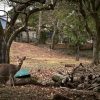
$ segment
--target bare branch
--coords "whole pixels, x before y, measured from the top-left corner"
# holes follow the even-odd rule
[[[25,9],[25,11],[28,6],[30,6],[30,4],[29,3],[26,3],[26,4],[19,4],[19,5],[16,5],[16,11],[14,13],[10,23],[10,25],[6,31],[6,33],[9,33],[6,35],[6,40],[9,41],[9,39],[13,31],[14,28],[14,25],[19,15],[19,13],[21,13]],[[30,10],[23,14],[25,14],[26,18],[25,18],[25,28],[27,26],[27,23],[30,15],[36,12],[41,11],[41,10],[53,10],[56,4],[57,0],[55,0],[55,2],[53,4],[45,5],[43,7],[40,8],[34,8],[34,9]],[[18,11],[16,12],[16,11]],[[30,0],[31,1],[31,0]],[[15,32],[14,33],[15,33]]]
[[[8,48],[10,46],[12,42],[20,32],[25,31],[26,27],[25,25],[19,28],[12,34],[11,35],[7,43]]]
[[[27,3],[31,4],[35,2],[43,3],[43,4],[47,1],[45,0],[29,0],[25,1],[27,0],[23,1],[11,0],[8,1],[14,2],[20,4],[27,4]]]
[[[82,0],[79,0],[79,7],[81,15],[82,15],[85,22],[85,27],[90,36],[94,37],[93,36],[93,34],[88,25],[87,20],[87,16],[83,6]],[[85,3],[87,2],[83,2]],[[89,2],[88,1],[88,3],[89,3]],[[87,4],[85,4],[85,5],[86,5]],[[89,5],[88,4],[88,6],[89,6]],[[89,10],[89,9],[88,8],[88,10]]]
[[[27,23],[28,25],[29,15],[26,15],[25,17],[25,21],[23,26],[17,29],[12,33],[14,34],[11,34],[10,39],[9,37],[8,44],[6,45],[10,46],[12,42],[16,37],[19,33],[20,34],[21,33],[19,32],[26,31]]]
[[[57,0],[56,1],[56,2],[53,3],[55,4],[51,4],[41,7],[42,8],[37,8],[30,10],[28,15],[30,15],[36,12],[46,10],[54,10],[55,5],[56,5]]]

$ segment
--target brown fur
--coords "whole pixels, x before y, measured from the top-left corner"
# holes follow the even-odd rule
[[[19,63],[18,65],[10,64],[0,64],[0,83],[1,83],[5,84],[10,78],[10,84],[14,85],[14,76],[20,69],[23,63],[23,62],[26,58],[27,57],[23,57],[18,59]]]

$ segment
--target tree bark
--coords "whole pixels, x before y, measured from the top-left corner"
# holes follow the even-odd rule
[[[42,22],[42,11],[39,12],[39,17],[38,30],[38,42],[41,42],[39,41],[40,39],[41,30]]]
[[[10,60],[9,56],[10,48],[6,47],[8,46],[6,45],[4,40],[2,39],[1,38],[3,37],[0,36],[0,63],[9,63],[9,58]]]
[[[51,44],[50,48],[53,49],[54,49],[55,43],[54,42],[55,32],[53,32],[51,43]]]
[[[57,19],[54,23],[54,28],[52,36],[51,40],[52,38],[51,42],[51,44],[50,48],[53,49],[55,48],[55,46],[58,42],[58,21]]]
[[[86,21],[86,20],[87,18],[87,13],[85,9],[84,10],[84,5],[85,5],[88,4],[88,9],[87,9],[94,20],[95,24],[96,32],[94,37],[91,33],[93,32],[89,29],[87,21],[86,24],[86,28],[87,30],[93,38],[94,42],[93,40],[93,58],[92,63],[98,65],[99,63],[99,56],[100,42],[100,18],[99,13],[100,1],[96,0],[90,0],[90,2],[86,1],[85,4],[84,3],[82,0],[79,0],[79,5],[80,11],[85,21]],[[91,4],[91,8],[90,6]]]
[[[95,40],[94,38],[93,45],[93,62],[91,63],[98,65],[99,63],[99,50],[100,42],[99,44],[100,40],[97,36]]]
[[[93,49],[93,64],[94,64],[98,65],[100,62],[99,61],[99,57],[100,43],[100,20],[98,15],[96,14],[94,17],[94,18],[96,25],[96,32],[97,32],[94,38]]]
[[[78,42],[76,45],[76,61],[79,61],[80,55],[80,44]]]
[[[7,54],[6,44],[6,41],[4,36],[4,32],[0,21],[0,63],[7,63],[8,55],[7,57],[8,52]]]
[[[30,32],[26,31],[27,39],[27,43],[30,43],[30,38],[29,33]]]

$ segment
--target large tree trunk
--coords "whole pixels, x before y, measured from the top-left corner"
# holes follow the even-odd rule
[[[5,42],[0,35],[0,63],[9,63],[9,56],[10,48],[8,48]]]
[[[95,65],[99,64],[99,50],[100,42],[100,38],[96,37],[98,38],[94,39],[93,44],[93,64],[97,64]]]
[[[94,64],[98,65],[99,63],[99,56],[100,44],[100,30],[98,34],[97,32],[97,35],[94,40],[93,47],[93,64]]]
[[[100,62],[99,61],[99,57],[100,43],[100,20],[98,15],[96,14],[94,17],[96,25],[96,30],[97,32],[95,37],[94,37],[93,50],[93,64],[94,64],[98,65]]]
[[[19,32],[20,34],[20,30],[21,31],[25,28],[23,27],[16,31],[15,31],[14,35],[12,32],[12,36],[11,34],[9,38],[6,38],[6,33],[7,35],[10,34],[6,32],[5,34],[2,28],[1,23],[0,26],[0,63],[10,63],[10,55],[9,57],[10,49],[11,45],[13,41],[17,35]]]
[[[0,63],[1,63],[5,62],[5,58],[4,47],[4,43],[2,43],[3,40],[1,36],[0,37]]]
[[[6,41],[4,37],[4,32],[0,21],[0,63],[8,63],[7,58],[8,60],[8,58],[7,54],[10,54],[8,53],[7,52],[6,45]]]

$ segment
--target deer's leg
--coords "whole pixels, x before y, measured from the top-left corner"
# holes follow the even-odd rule
[[[13,75],[11,73],[9,78],[10,80],[10,84],[11,86],[15,86],[14,79]]]
[[[13,75],[12,77],[12,82],[13,88],[15,85],[15,83]]]

